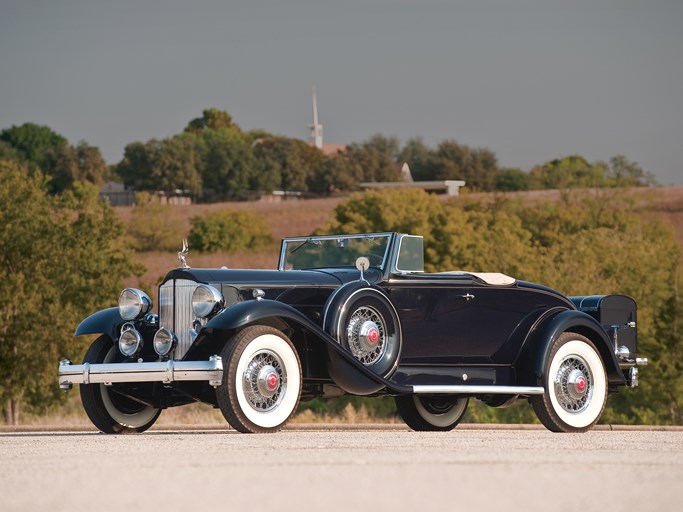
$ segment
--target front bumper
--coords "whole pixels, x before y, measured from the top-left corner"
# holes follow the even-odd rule
[[[68,360],[60,360],[59,371],[59,378],[60,388],[64,390],[71,390],[74,384],[93,384],[97,383],[108,384],[127,382],[155,382],[170,383],[178,381],[208,381],[210,385],[217,387],[221,384],[223,373],[222,357],[215,355],[210,357],[208,361],[175,361],[171,360],[163,362],[142,362],[95,364],[84,363],[80,365],[74,365]]]

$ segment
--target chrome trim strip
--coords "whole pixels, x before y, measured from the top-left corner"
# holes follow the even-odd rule
[[[418,394],[506,394],[533,395],[539,395],[544,393],[544,388],[533,386],[506,386],[484,385],[415,385],[413,388],[413,393]]]
[[[223,373],[223,366],[221,357],[215,355],[210,357],[208,361],[181,361],[117,363],[91,364],[74,365],[69,361],[61,361],[59,368],[59,380],[61,389],[69,389],[74,384],[82,384],[134,382],[159,382],[168,383],[180,381],[208,381],[214,388],[221,384]]]

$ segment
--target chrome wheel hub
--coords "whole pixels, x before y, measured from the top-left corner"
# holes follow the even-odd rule
[[[572,355],[564,359],[559,366],[554,383],[555,394],[559,403],[562,408],[571,413],[580,413],[588,407],[592,394],[592,375],[588,366],[584,359],[576,355]]]
[[[267,349],[256,353],[246,367],[242,377],[242,382],[245,396],[251,407],[260,412],[266,412],[275,409],[283,399],[286,388],[286,372],[283,363],[277,354]]]
[[[386,335],[384,325],[384,321],[380,314],[374,309],[370,307],[361,307],[354,312],[347,326],[347,340],[351,351],[355,357],[365,365],[370,365],[375,363],[382,358],[386,350]]]
[[[569,374],[567,378],[567,392],[570,397],[575,400],[581,400],[586,394],[588,390],[588,381],[582,371],[574,368]]]
[[[257,381],[257,386],[260,394],[265,397],[271,397],[275,395],[280,385],[280,378],[274,366],[270,365],[264,365],[259,371]]]

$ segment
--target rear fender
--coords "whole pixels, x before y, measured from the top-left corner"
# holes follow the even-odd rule
[[[598,351],[605,366],[609,384],[613,386],[626,384],[625,378],[614,353],[611,340],[598,321],[587,314],[576,310],[565,310],[545,320],[530,333],[520,351],[516,364],[518,376],[518,383],[531,385],[542,386],[548,362],[548,357],[553,343],[563,332],[573,332],[583,335],[592,341]]]

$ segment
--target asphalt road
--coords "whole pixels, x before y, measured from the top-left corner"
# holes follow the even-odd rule
[[[350,430],[291,430],[272,435],[245,435],[230,431],[155,431],[133,436],[111,436],[89,432],[0,433],[0,511],[113,511],[122,512],[146,510],[197,512],[204,510],[259,512],[282,511],[439,510],[602,511],[683,511],[683,432],[597,431],[576,435],[553,434],[542,430],[456,430],[449,433],[418,433],[394,429]]]

